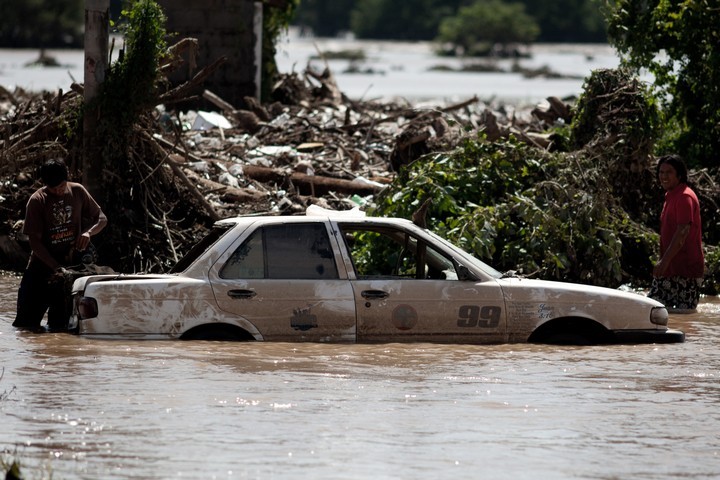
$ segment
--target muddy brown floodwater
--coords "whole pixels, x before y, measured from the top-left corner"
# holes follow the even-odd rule
[[[478,346],[418,344],[357,345],[89,340],[65,334],[33,334],[16,332],[12,326],[17,278],[0,276],[0,460],[19,460],[26,479],[172,478],[213,479],[515,479],[718,479],[720,473],[720,300],[704,298],[696,315],[671,316],[671,326],[686,331],[687,340],[684,344],[580,347],[529,345]]]

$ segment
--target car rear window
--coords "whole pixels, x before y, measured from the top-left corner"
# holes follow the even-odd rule
[[[325,224],[302,224],[292,223],[288,224],[266,226],[258,229],[245,241],[240,245],[220,271],[220,278],[229,279],[338,279],[338,272]]]
[[[177,273],[185,271],[198,257],[210,248],[225,234],[234,226],[231,224],[218,224],[213,226],[206,236],[192,247],[185,256],[184,256],[170,269],[169,273]]]

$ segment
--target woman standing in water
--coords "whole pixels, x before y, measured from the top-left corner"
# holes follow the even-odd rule
[[[659,182],[665,191],[665,199],[661,216],[660,241],[660,259],[653,269],[653,281],[649,296],[665,304],[668,309],[677,311],[694,310],[697,306],[704,274],[704,256],[702,246],[702,232],[699,202],[695,193],[687,184],[687,167],[678,155],[665,155],[658,160],[657,175]]]

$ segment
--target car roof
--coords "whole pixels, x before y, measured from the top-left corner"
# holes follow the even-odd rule
[[[385,217],[370,217],[366,216],[365,212],[355,209],[343,211],[336,211],[313,206],[309,207],[304,215],[283,216],[275,215],[248,215],[228,218],[217,221],[215,225],[242,224],[248,225],[258,223],[293,223],[313,221],[323,222],[328,220],[333,221],[341,221],[345,222],[349,221],[361,223],[384,223],[398,225],[403,224],[407,225],[413,222],[404,218]]]

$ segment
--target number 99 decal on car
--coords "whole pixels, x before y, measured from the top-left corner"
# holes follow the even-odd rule
[[[459,310],[459,317],[457,323],[458,327],[469,327],[492,328],[498,327],[500,320],[502,309],[497,306],[485,306],[481,307],[473,305],[462,305]]]

